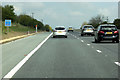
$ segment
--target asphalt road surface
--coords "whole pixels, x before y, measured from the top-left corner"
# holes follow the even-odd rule
[[[94,39],[93,36],[85,36],[81,37],[79,32],[70,32],[66,34],[68,34],[68,38],[61,38],[63,37],[57,38],[52,38],[52,36],[43,44],[41,48],[39,48],[31,58],[17,71],[13,77],[14,78],[118,78],[118,68],[120,66],[115,63],[118,61],[118,43],[113,43],[109,41],[108,42],[104,41],[100,43],[94,43]]]
[[[33,49],[47,37],[50,33],[40,33],[38,34],[24,38],[17,40],[7,43],[3,44],[2,47],[2,76],[5,76],[12,68],[13,70],[13,67],[17,65],[20,61],[28,55]]]

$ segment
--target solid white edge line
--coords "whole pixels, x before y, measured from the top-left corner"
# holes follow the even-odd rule
[[[120,63],[118,62],[113,62],[117,65],[120,66]]]
[[[99,53],[101,53],[103,52],[99,50],[95,50]]]
[[[33,50],[21,61],[8,73],[6,73],[8,74],[3,77],[5,78],[12,78],[13,75],[22,67],[33,54],[46,42],[53,33],[52,33],[46,38],[44,39],[46,40],[44,40]]]

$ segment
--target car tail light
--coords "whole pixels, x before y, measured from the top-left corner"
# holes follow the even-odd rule
[[[114,31],[115,34],[120,32],[118,31]]]
[[[98,32],[104,34],[104,31],[100,31]]]

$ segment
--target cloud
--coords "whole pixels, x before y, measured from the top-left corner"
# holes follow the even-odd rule
[[[0,0],[3,2],[118,2],[120,0]]]
[[[41,2],[36,3],[38,2],[31,3],[33,2],[3,2],[2,5],[9,5],[7,4],[12,5],[13,5],[15,9],[15,13],[19,15],[20,14],[24,14],[22,13],[27,14],[31,14],[33,12],[38,11],[42,9],[44,9],[44,4]]]
[[[118,11],[117,6],[117,2],[116,4],[112,3],[107,3],[101,2],[103,3],[81,2],[58,2],[60,3],[56,2],[10,2],[8,3],[3,3],[3,5],[10,4],[14,5],[15,11],[15,13],[19,15],[19,14],[26,13],[27,15],[31,15],[31,13],[34,13],[34,18],[38,19],[39,20],[43,19],[44,23],[47,23],[53,26],[59,25],[63,25],[67,26],[69,25],[73,26],[77,26],[81,25],[84,21],[88,21],[87,22],[91,19],[91,17],[97,16],[95,15],[101,14],[109,17],[110,21],[116,18],[117,16],[117,12],[118,14],[117,9]]]
[[[109,12],[109,10],[105,8],[103,10],[102,8],[98,10],[98,14],[100,14],[106,16],[110,16],[111,12],[110,10]]]
[[[114,21],[114,19],[118,18],[118,9],[117,5],[112,5],[109,7],[103,8],[99,8],[98,10],[98,14],[101,14],[109,18],[109,21],[112,22]]]
[[[15,11],[14,12],[18,14],[22,13],[22,9],[20,7],[16,6],[14,6]]]
[[[75,16],[83,16],[84,14],[78,11],[74,11],[70,13],[70,15]]]
[[[55,12],[52,8],[45,8],[42,10],[33,12],[35,13],[35,18],[41,18],[46,19],[46,17],[49,21],[49,19],[53,20],[57,20],[58,19],[60,15]]]

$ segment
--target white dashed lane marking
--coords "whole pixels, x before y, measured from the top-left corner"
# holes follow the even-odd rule
[[[118,62],[113,62],[118,66],[120,66],[120,63]],[[71,35],[78,39],[80,39],[75,36],[76,35],[71,34],[69,35]],[[95,50],[99,53],[101,53],[103,52],[99,50]],[[106,44],[109,45],[117,45],[115,44]],[[105,44],[98,44],[101,45],[107,45]],[[87,44],[89,47],[91,44]],[[97,44],[92,44],[94,45],[99,45]],[[81,42],[84,42],[82,39]],[[108,55],[105,55],[106,58]],[[94,46],[91,47],[94,48]],[[120,41],[120,40],[119,39],[119,41]]]
[[[84,42],[82,39],[81,42]]]
[[[90,44],[86,44],[89,46],[90,46]]]
[[[95,50],[99,53],[101,53],[103,52],[99,50]]]

